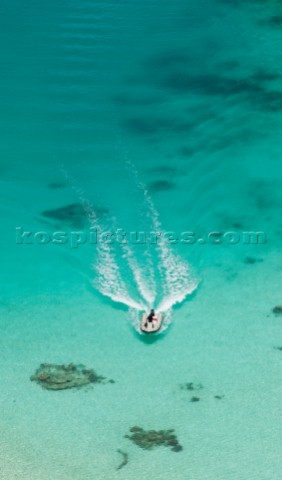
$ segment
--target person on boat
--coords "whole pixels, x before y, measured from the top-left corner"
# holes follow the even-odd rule
[[[155,312],[152,308],[151,311],[147,318],[148,321],[151,322],[152,322],[155,316]]]
[[[147,329],[148,325],[148,321],[151,325],[152,327],[153,325],[153,323],[152,323],[155,318],[155,311],[152,309],[150,313],[146,319],[146,323],[144,325]]]
[[[142,316],[140,326],[140,330],[147,333],[152,333],[157,332],[160,328],[162,323],[162,319],[163,317],[161,313],[156,313],[154,309],[151,309],[150,313],[149,314],[143,313]]]

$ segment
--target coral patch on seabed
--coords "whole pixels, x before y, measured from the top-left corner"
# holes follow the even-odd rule
[[[193,396],[190,401],[194,403],[195,402],[199,402],[200,400],[200,398],[195,396]]]
[[[56,220],[62,221],[76,228],[81,228],[85,223],[87,219],[87,214],[85,208],[80,203],[74,203],[76,204],[71,204],[64,207],[48,210],[43,211],[42,214],[45,217],[50,218]],[[109,212],[107,209],[102,207],[97,207],[93,209],[95,214],[98,218],[99,217]]]
[[[186,382],[188,383],[180,384],[180,389],[193,392],[191,391],[198,391],[203,389],[203,385],[201,383],[195,384],[192,382]],[[196,396],[192,396],[190,400],[190,402],[194,403],[195,402],[199,402],[200,400],[200,398]]]
[[[195,384],[192,382],[187,382],[189,383],[181,384],[180,387],[182,390],[195,391],[203,389],[203,385],[201,383],[197,384]]]
[[[55,181],[50,183],[49,182],[48,187],[51,189],[61,189],[66,188],[66,183],[61,182],[57,181]]]
[[[181,390],[185,390],[189,392],[199,391],[203,389],[204,388],[202,384],[200,383],[186,382],[188,383],[180,384],[180,388]],[[196,403],[200,401],[202,399],[201,398],[197,396],[193,396],[190,398],[190,402],[192,403]],[[212,396],[215,398],[213,399],[221,400],[226,396],[224,395],[217,395],[219,394]]]
[[[263,259],[259,258],[251,257],[252,256],[247,256],[246,258],[245,256],[244,263],[249,264],[254,264],[258,263],[263,262]]]
[[[136,426],[130,428],[130,432],[132,432],[132,435],[125,435],[125,438],[129,439],[138,446],[143,449],[150,450],[157,446],[164,446],[171,447],[171,451],[178,452],[184,448],[179,444],[177,437],[174,433],[174,429],[156,431],[154,430],[145,431],[143,428]]]
[[[277,305],[279,306],[275,306],[272,310],[272,312],[276,315],[282,315],[282,305]]]
[[[43,363],[30,378],[31,381],[34,381],[40,385],[45,389],[52,390],[63,390],[65,389],[82,387],[91,383],[102,383],[106,378],[98,375],[97,375],[93,369],[86,369],[84,365],[77,365],[72,364],[62,365]],[[114,383],[111,379],[108,383]]]
[[[258,24],[262,26],[273,27],[281,27],[282,25],[282,15],[274,15],[268,18],[264,19],[263,19],[258,22]]]
[[[119,470],[123,468],[123,467],[127,465],[128,461],[128,455],[127,453],[122,451],[123,450],[118,449],[117,452],[121,454],[123,459],[119,466],[118,465],[117,470]]]
[[[166,180],[157,180],[159,181],[151,182],[148,186],[149,191],[153,193],[158,192],[169,190],[170,190],[174,188],[174,186],[173,182]]]
[[[42,211],[42,215],[45,217],[65,222],[76,228],[79,228],[83,226],[86,220],[86,214],[84,209],[81,204],[71,204],[64,207]]]

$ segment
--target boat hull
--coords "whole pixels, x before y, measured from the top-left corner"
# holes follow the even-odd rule
[[[157,332],[161,327],[163,319],[163,318],[162,314],[159,314],[154,317],[152,322],[149,322],[147,319],[147,315],[143,313],[140,326],[141,331],[148,334]]]

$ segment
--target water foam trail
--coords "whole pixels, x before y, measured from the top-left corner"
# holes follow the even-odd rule
[[[139,293],[146,302],[149,307],[153,306],[156,296],[156,286],[153,274],[152,268],[147,268],[147,275],[145,275],[144,270],[138,263],[134,256],[133,251],[125,244],[123,247],[127,260],[132,271],[134,276]],[[147,261],[146,264],[147,267]]]
[[[170,246],[162,236],[157,245],[160,257],[159,268],[162,280],[163,298],[156,308],[157,311],[166,312],[174,305],[181,302],[198,287],[199,281],[194,274],[191,266],[178,255],[173,252]],[[144,196],[153,221],[153,226],[156,231],[161,232],[162,228],[158,213],[147,190],[144,188]]]
[[[193,272],[191,265],[183,260],[181,257],[173,252],[171,247],[161,235],[160,235],[156,245],[157,261],[156,267],[159,272],[161,284],[160,287],[161,299],[155,307],[157,312],[165,313],[165,319],[162,326],[162,331],[167,328],[171,321],[171,314],[173,305],[180,303],[197,288],[199,281]],[[151,226],[155,232],[162,233],[162,227],[159,216],[147,189],[138,177],[138,173],[131,161],[127,159],[127,166],[134,178],[136,184],[144,199],[147,215],[151,222]],[[132,323],[137,330],[140,331],[138,315],[131,312]]]
[[[98,276],[97,282],[95,284],[103,295],[110,297],[114,301],[121,303],[138,310],[145,310],[145,305],[131,298],[127,290],[125,283],[122,278],[118,264],[109,244],[102,244],[98,249],[98,260],[95,266]]]
[[[93,267],[97,274],[97,278],[93,280],[92,284],[101,294],[110,298],[115,302],[124,304],[131,308],[137,309],[138,311],[146,309],[146,305],[140,299],[136,300],[132,298],[128,291],[125,283],[122,278],[121,272],[116,259],[115,253],[111,245],[104,242],[98,242],[97,247],[97,260]],[[73,177],[71,177],[62,165],[61,171],[62,170],[67,180],[78,197],[84,209],[91,227],[95,227],[98,237],[106,230],[98,219],[92,204],[86,197],[84,191],[79,187],[77,185]]]
[[[173,305],[181,302],[198,287],[198,281],[192,271],[192,267],[178,255],[173,252],[171,247],[161,235],[159,241],[154,245],[155,259],[152,255],[152,244],[150,250],[147,244],[145,252],[142,257],[142,264],[137,260],[132,248],[122,242],[119,246],[124,255],[118,255],[117,247],[113,244],[104,242],[97,242],[97,260],[93,266],[97,274],[93,284],[101,293],[114,301],[128,306],[132,324],[140,334],[140,311],[146,311],[154,306],[157,312],[165,313],[164,321],[160,332],[164,331],[170,323]],[[134,174],[135,182],[143,197],[146,211],[146,218],[155,232],[161,232],[162,228],[158,213],[149,194],[144,185],[138,178],[138,174],[130,162],[127,162]],[[72,180],[72,186],[76,192],[83,206],[92,227],[96,227],[98,237],[106,230],[98,220],[92,205],[85,197],[84,192],[76,187]],[[134,280],[135,291],[129,293],[125,279],[130,277]],[[155,275],[156,271],[159,271],[160,283],[158,290]],[[161,297],[156,308],[157,289]],[[127,275],[123,274],[127,267]],[[122,269],[122,262],[126,264]]]
[[[93,285],[104,295],[112,299],[113,301],[124,304],[131,308],[134,308],[138,310],[145,310],[146,307],[141,299],[137,300],[133,299],[129,292],[123,279],[119,265],[117,261],[113,246],[105,242],[98,242],[97,247],[98,258],[96,263],[93,266],[98,275],[97,279],[93,281]],[[89,219],[92,226],[96,228],[98,236],[102,234],[104,230],[99,223],[90,203],[88,201],[86,206],[89,212]],[[134,277],[138,276],[136,271],[131,267]],[[143,289],[139,288],[141,294]],[[138,283],[141,284],[141,278]]]

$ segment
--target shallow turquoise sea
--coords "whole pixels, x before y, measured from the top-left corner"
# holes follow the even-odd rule
[[[282,109],[282,8],[279,1],[182,0],[103,2],[94,0],[38,2],[31,0],[1,3],[1,80],[0,101],[1,150],[0,165],[1,181],[0,424],[0,472],[4,480],[112,480],[116,479],[195,480],[279,480],[281,476],[281,395],[282,344],[281,313],[273,314],[273,307],[281,305]],[[41,363],[83,365],[114,381],[58,391],[48,390],[29,380]],[[174,429],[182,449],[176,453],[164,445],[146,450],[125,437],[134,425],[147,431]],[[157,335],[143,335],[138,327],[141,314],[153,306],[164,314],[163,330]],[[129,232],[146,232],[146,243],[133,242]],[[248,232],[261,232],[257,243],[248,242]],[[115,234],[113,242],[101,241],[102,234]],[[118,469],[126,455],[127,463]]]

